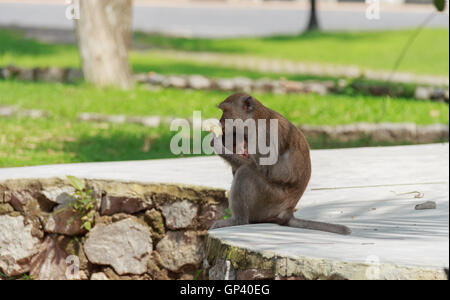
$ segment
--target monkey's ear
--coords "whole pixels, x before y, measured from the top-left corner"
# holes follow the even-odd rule
[[[243,108],[245,111],[249,113],[253,111],[254,109],[254,101],[252,97],[250,96],[249,96],[245,98],[243,102]]]

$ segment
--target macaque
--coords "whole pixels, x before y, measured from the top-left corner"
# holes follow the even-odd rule
[[[238,93],[229,97],[217,106],[224,112],[220,120],[221,133],[217,128],[211,130],[215,136],[211,143],[217,154],[225,160],[231,166],[233,174],[233,180],[229,195],[229,207],[233,216],[226,220],[218,220],[210,229],[248,224],[263,223],[274,223],[285,226],[330,232],[347,235],[352,231],[346,226],[294,218],[294,212],[297,204],[304,193],[311,177],[311,165],[309,145],[301,131],[280,114],[266,107],[250,95],[243,93]],[[233,125],[230,130],[229,121],[240,121],[246,124],[255,124],[255,130],[251,130],[251,126],[238,130]],[[268,163],[260,163],[265,159],[275,154],[275,160]],[[270,125],[277,121],[275,129],[276,135],[272,137],[273,129]],[[269,144],[271,154],[261,150]],[[227,135],[233,141],[227,145]],[[249,150],[253,145],[253,151]]]

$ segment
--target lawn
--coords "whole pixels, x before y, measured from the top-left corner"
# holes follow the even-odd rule
[[[264,57],[297,61],[347,65],[355,65],[365,68],[391,70],[406,43],[414,32],[410,29],[400,31],[372,32],[313,33],[294,37],[285,36],[262,38],[210,39],[170,38],[156,35],[136,34],[135,40],[140,44],[148,47],[188,51],[204,51]],[[449,76],[449,29],[425,29],[419,35],[407,53],[398,70],[402,71]]]
[[[130,160],[175,157],[169,151],[169,142],[174,133],[165,126],[153,129],[131,124],[84,123],[77,120],[78,114],[84,112],[107,114],[122,114],[130,116],[155,115],[191,118],[194,110],[201,111],[204,118],[219,117],[219,112],[215,105],[225,98],[229,93],[214,91],[194,91],[171,89],[150,90],[142,85],[126,92],[112,88],[97,89],[85,83],[75,84],[38,83],[11,81],[0,81],[0,105],[16,105],[24,109],[41,109],[50,112],[51,118],[35,120],[17,117],[0,118],[0,167],[80,162]],[[407,99],[353,95],[295,95],[255,94],[264,104],[280,112],[295,124],[324,125],[337,125],[361,122],[410,122],[420,124],[449,123],[449,108],[447,104]],[[136,35],[136,42],[147,47],[188,51],[196,50],[268,56],[285,55],[285,58],[304,60],[295,54],[294,48],[305,45],[305,53],[310,51],[308,60],[314,56],[308,48],[320,42],[324,45],[341,44],[340,39],[347,35],[349,43],[370,43],[379,35],[370,33],[365,37],[361,34],[338,34],[334,37],[321,34],[306,37],[265,39],[193,40]],[[80,67],[76,45],[47,44],[28,39],[11,31],[0,30],[0,66],[11,64],[30,67],[45,66]],[[247,76],[252,78],[267,77],[276,78],[284,75],[266,74],[208,65],[193,61],[165,56],[160,50],[157,55],[151,51],[134,51],[130,57],[134,71],[155,71],[165,74],[200,74],[216,77]],[[430,65],[431,59],[418,48],[404,62],[421,55],[424,60],[406,65],[420,72],[448,75],[448,43],[440,47],[428,47],[439,67],[432,72],[425,71]],[[314,60],[325,62],[334,55],[337,63],[364,63],[362,57],[370,57],[375,50],[368,48],[357,57],[348,53],[339,58],[339,51],[345,51],[337,47],[332,51],[317,50]],[[370,141],[360,141],[343,144],[324,144],[320,141],[311,141],[312,148],[372,145]],[[430,43],[436,36],[445,35],[448,41],[448,30],[425,30],[424,34]],[[390,40],[385,43],[371,43],[379,52],[392,46]],[[268,51],[277,43],[285,54]],[[303,76],[284,76],[293,79],[308,79]],[[406,37],[409,32],[395,32],[398,36]],[[258,45],[268,46],[264,53]],[[380,68],[387,67],[379,63]]]
[[[133,160],[176,157],[169,150],[170,139],[174,133],[164,126],[155,129],[129,124],[82,123],[77,120],[77,115],[82,112],[95,112],[105,114],[123,114],[131,116],[156,115],[190,118],[194,110],[202,111],[202,117],[220,117],[216,104],[226,97],[227,93],[212,91],[187,91],[172,89],[165,89],[153,91],[141,86],[127,92],[111,88],[100,90],[86,84],[74,85],[42,83],[29,83],[10,81],[0,81],[0,105],[17,105],[22,108],[31,109],[42,109],[51,113],[51,118],[34,120],[17,117],[0,118],[0,167],[99,161]],[[358,122],[412,122],[420,124],[448,123],[449,108],[447,104],[428,102],[419,102],[406,99],[397,99],[366,97],[349,97],[334,95],[324,96],[312,95],[281,95],[265,94],[256,96],[266,105],[280,112],[297,124],[320,124],[331,125],[348,124]],[[333,147],[371,145],[364,141],[346,144],[326,145],[326,147]],[[319,142],[312,141],[312,147],[317,149],[325,147]]]
[[[388,32],[342,33],[316,33],[295,37],[250,38],[228,39],[197,39],[175,38],[139,33],[135,34],[135,43],[141,50],[131,52],[130,60],[135,71],[156,71],[168,74],[190,74],[197,73],[212,76],[241,76],[256,77],[267,76],[274,77],[274,75],[240,71],[197,62],[190,59],[177,59],[165,55],[163,50],[202,51],[273,58],[279,58],[297,61],[350,65],[355,65],[365,68],[390,70],[412,31],[392,31]],[[30,67],[45,66],[79,67],[80,64],[76,46],[44,43],[24,38],[21,32],[0,30],[0,66],[11,64]],[[420,34],[401,64],[399,70],[418,73],[438,75],[449,75],[449,31],[445,29],[426,29]],[[142,48],[149,49],[144,52]]]

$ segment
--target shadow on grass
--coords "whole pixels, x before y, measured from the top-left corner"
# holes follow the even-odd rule
[[[7,53],[10,53],[22,55],[34,55],[32,56],[44,55],[48,56],[50,54],[55,53],[59,51],[61,46],[43,43],[33,39],[26,38],[21,30],[17,29],[10,29],[6,30],[0,28],[0,55],[3,55]]]
[[[140,134],[134,135],[124,132],[117,132],[110,135],[83,136],[72,142],[65,142],[63,146],[63,151],[73,154],[72,160],[82,162],[126,161],[133,160],[142,160],[157,159],[174,158],[191,157],[196,155],[176,155],[171,152],[170,147],[170,141],[175,133],[169,132],[158,135],[150,135]]]
[[[81,137],[74,142],[65,142],[63,146],[63,151],[74,154],[72,158],[74,161],[85,162],[120,161],[157,159],[191,157],[199,155],[176,155],[171,152],[170,147],[170,141],[175,133],[169,132],[156,136],[142,134],[136,135],[132,135],[127,133],[117,132],[110,135],[105,135],[87,136]],[[409,143],[399,143],[375,142],[367,138],[349,142],[341,142],[324,138],[307,138],[310,144],[312,149],[331,149],[342,148],[402,145],[406,145]],[[191,140],[190,145],[193,145]]]
[[[141,63],[143,62],[135,63],[133,65],[133,71],[139,73],[154,72],[167,75],[169,74],[178,75],[193,75],[200,74],[207,77],[220,78],[240,77],[244,76],[253,79],[259,79],[263,77],[274,79],[286,78],[286,79],[299,81],[308,80],[336,80],[336,78],[310,75],[291,75],[287,74],[265,73],[237,69],[228,67],[201,65],[195,63],[179,62],[168,62],[163,64]]]

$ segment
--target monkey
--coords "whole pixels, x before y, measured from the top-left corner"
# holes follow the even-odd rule
[[[212,138],[211,145],[219,156],[231,166],[233,177],[231,188],[229,192],[229,207],[232,216],[225,220],[217,220],[210,229],[249,224],[264,223],[275,223],[279,225],[335,233],[345,235],[351,234],[351,230],[347,226],[300,219],[294,217],[295,208],[307,188],[312,173],[309,145],[303,133],[295,126],[280,114],[264,106],[259,100],[245,93],[237,93],[230,96],[217,106],[223,112],[220,120],[223,136]],[[277,159],[274,164],[261,164],[260,159],[266,155],[261,154],[258,139],[268,135],[267,130],[270,120],[277,120],[278,140],[276,151]],[[262,123],[256,122],[256,131],[253,133],[246,129],[243,135],[244,142],[238,145],[236,141],[236,132],[233,130],[233,149],[228,148],[225,141],[226,131],[226,120],[262,120]],[[255,153],[249,153],[248,148],[251,141],[256,142],[257,146]],[[261,124],[267,124],[264,134]],[[244,150],[237,153],[237,147]]]

